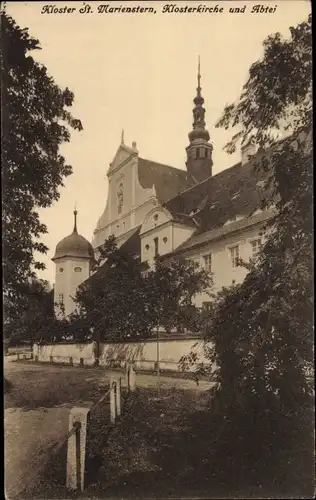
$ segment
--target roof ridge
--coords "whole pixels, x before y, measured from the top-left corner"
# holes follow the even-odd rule
[[[182,194],[186,193],[197,186],[199,186],[208,181],[216,177],[224,172],[225,172],[238,166],[241,166],[241,161],[221,171],[214,175],[211,175],[202,181],[189,187],[179,193],[173,198],[169,199],[166,203],[178,197],[178,196],[182,196]]]
[[[180,168],[165,164],[165,163],[158,162],[154,160],[150,160],[145,158],[139,157],[139,160],[141,160],[158,165],[164,167],[170,168],[179,171],[177,172],[182,172],[186,174],[188,174],[186,170]]]

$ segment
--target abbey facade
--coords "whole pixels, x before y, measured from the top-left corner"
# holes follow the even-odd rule
[[[136,257],[151,264],[157,254],[166,259],[181,255],[188,260],[197,262],[207,270],[213,273],[214,286],[213,291],[217,291],[223,287],[244,280],[247,270],[237,265],[239,257],[246,261],[255,258],[263,241],[261,233],[264,223],[274,214],[274,205],[262,211],[262,202],[266,195],[266,173],[253,169],[253,157],[258,154],[254,143],[245,144],[242,148],[240,162],[216,175],[212,175],[212,156],[213,146],[206,128],[204,102],[201,91],[199,70],[196,98],[194,98],[193,127],[189,134],[189,141],[186,151],[187,159],[185,169],[179,169],[142,158],[136,144],[126,145],[122,134],[121,142],[107,172],[108,184],[108,195],[104,211],[98,221],[91,244],[77,233],[76,220],[73,233],[58,243],[54,258],[56,269],[54,299],[56,303],[62,303],[65,316],[71,314],[75,306],[72,299],[79,285],[88,279],[93,273],[95,259],[99,258],[99,250],[109,236],[114,235],[119,246],[123,245]],[[201,308],[211,300],[207,294],[196,297],[196,304]]]

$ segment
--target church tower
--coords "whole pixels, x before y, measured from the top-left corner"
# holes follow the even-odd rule
[[[75,311],[75,304],[73,299],[80,284],[89,278],[94,262],[94,251],[90,242],[82,236],[78,234],[77,227],[77,210],[74,210],[74,228],[72,233],[68,236],[64,238],[57,244],[54,257],[51,259],[55,264],[55,282],[54,293],[55,313],[56,317],[60,319],[65,316],[68,316]]]
[[[198,66],[198,74],[197,78],[198,82],[197,90],[197,94],[193,101],[195,105],[193,111],[193,128],[188,137],[190,142],[189,146],[186,148],[187,156],[186,164],[188,172],[195,183],[201,182],[212,175],[212,155],[213,145],[209,142],[210,136],[205,127],[205,118],[204,99],[201,94],[201,88],[200,84],[201,80],[200,67],[200,59],[199,57]]]

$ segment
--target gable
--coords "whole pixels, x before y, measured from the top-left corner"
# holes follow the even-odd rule
[[[120,167],[122,165],[128,162],[129,158],[133,156],[137,155],[137,151],[131,148],[130,148],[123,144],[121,144],[118,149],[112,161],[108,170],[107,175],[108,176],[112,175],[116,169]]]
[[[167,222],[172,220],[172,218],[170,214],[167,210],[162,207],[156,207],[150,211],[145,218],[141,228],[140,234],[143,234],[156,228]]]

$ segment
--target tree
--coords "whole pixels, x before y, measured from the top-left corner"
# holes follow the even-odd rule
[[[3,224],[4,243],[3,248],[3,264],[4,286],[6,301],[6,315],[14,314],[11,309],[19,307],[28,278],[34,277],[36,270],[44,269],[44,264],[36,260],[34,252],[46,253],[48,249],[40,240],[41,236],[47,232],[46,226],[40,222],[38,208],[46,208],[59,199],[59,189],[63,184],[63,179],[72,173],[72,167],[66,164],[64,157],[59,154],[60,146],[70,140],[70,129],[82,130],[81,122],[73,117],[69,111],[75,97],[68,88],[62,90],[49,75],[45,66],[34,59],[31,54],[41,48],[38,40],[30,36],[27,29],[22,29],[2,10],[1,15],[1,64],[2,108]]]
[[[62,330],[62,324],[54,319],[53,289],[52,291],[47,281],[43,280],[37,280],[33,279],[21,288],[21,293],[23,293],[23,300],[16,315],[6,316],[4,325],[5,327],[5,336],[9,344],[16,345],[25,342],[32,344],[44,340],[49,341],[55,338],[60,338]]]
[[[306,370],[313,361],[312,216],[312,97],[311,18],[290,30],[291,37],[285,41],[278,33],[264,40],[264,57],[251,66],[248,79],[237,102],[226,107],[218,125],[227,129],[235,126],[239,129],[227,146],[227,152],[233,152],[238,141],[246,142],[252,137],[261,149],[253,168],[266,168],[269,178],[268,185],[277,209],[276,214],[266,225],[266,241],[256,262],[249,265],[249,271],[243,283],[224,290],[218,295],[206,326],[206,340],[213,345],[209,361],[217,363],[217,394],[212,414],[217,423],[216,436],[212,443],[218,475],[229,477],[230,484],[242,495],[241,488],[246,486],[253,496],[260,495],[260,487],[265,494],[298,496],[311,494],[313,486],[313,425],[311,391],[306,376]],[[281,129],[287,134],[280,141],[277,133]]]
[[[153,335],[153,330],[159,326],[169,330],[173,328],[183,329],[189,326],[194,327],[193,320],[197,311],[192,302],[193,297],[198,293],[208,288],[211,284],[210,276],[202,270],[188,265],[183,261],[175,260],[167,263],[157,259],[155,266],[150,270],[146,264],[136,259],[124,247],[118,248],[114,238],[110,237],[105,243],[104,248],[101,252],[101,263],[106,259],[106,263],[101,265],[98,271],[81,287],[76,296],[78,311],[72,318],[73,326],[73,331],[85,338],[91,335],[92,327],[94,340],[102,340],[138,338],[145,338]]]
[[[93,330],[93,340],[120,339],[138,336],[142,337],[147,335],[148,331],[143,321],[143,313],[142,304],[139,300],[140,292],[142,285],[142,276],[143,266],[123,248],[118,248],[114,237],[110,237],[100,250],[101,254],[98,268],[93,276],[79,288],[75,298],[78,312],[72,315],[71,321],[76,337],[80,334],[82,338],[90,337]]]
[[[158,257],[155,262],[155,264],[145,275],[145,285],[143,288],[143,302],[148,325],[151,331],[158,327],[162,327],[168,331],[175,329],[181,332],[186,330],[193,331],[199,331],[200,327],[200,312],[193,302],[194,297],[203,292],[210,293],[212,285],[212,275],[199,268],[199,265],[194,263],[187,263],[182,257],[165,260]]]

